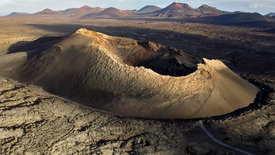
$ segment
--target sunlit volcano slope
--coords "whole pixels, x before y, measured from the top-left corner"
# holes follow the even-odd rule
[[[80,29],[74,33],[62,38],[42,39],[14,48],[14,52],[0,57],[1,61],[0,66],[1,74],[20,81],[37,85],[50,92],[91,107],[111,112],[125,116],[166,119],[183,118],[183,119],[208,117],[226,114],[238,109],[245,107],[254,102],[258,89],[234,73],[219,60],[198,59],[176,49],[167,47],[150,42],[138,41],[130,39],[110,36],[100,33],[84,29]]]

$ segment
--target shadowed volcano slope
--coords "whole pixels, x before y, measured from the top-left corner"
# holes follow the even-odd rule
[[[215,116],[225,114],[246,106],[253,102],[256,96],[258,89],[231,71],[221,62],[217,60],[208,60],[206,59],[202,62],[198,59],[188,55],[181,51],[150,42],[143,42],[125,38],[113,37],[100,33],[84,29],[80,29],[74,33],[61,39],[57,39],[55,44],[47,49],[40,51],[22,47],[25,51],[8,54],[1,58],[15,62],[22,62],[15,65],[16,72],[7,71],[0,70],[9,76],[18,80],[38,85],[50,92],[62,96],[89,106],[105,110],[126,116],[167,119],[182,118],[198,118]],[[5,65],[4,60],[0,67],[4,68]],[[26,55],[32,55],[25,59]]]

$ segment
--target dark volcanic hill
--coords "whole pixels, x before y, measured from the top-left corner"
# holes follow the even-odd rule
[[[236,12],[232,13],[226,13],[219,16],[208,16],[199,18],[187,19],[187,21],[202,23],[208,23],[220,25],[233,26],[250,27],[267,28],[274,27],[275,25],[275,21],[274,23],[273,19],[260,15],[262,14],[256,13]]]
[[[275,17],[275,13],[272,12],[265,15],[267,17]]]
[[[29,13],[17,12],[13,12],[8,15],[6,16],[22,16],[31,15]]]
[[[261,22],[268,21],[270,20],[266,17],[265,17],[258,13],[251,13],[235,12],[237,13],[225,14],[214,18],[218,21],[223,22]]]
[[[137,11],[138,14],[149,13],[161,10],[161,8],[157,6],[152,5],[148,5],[144,7]]]

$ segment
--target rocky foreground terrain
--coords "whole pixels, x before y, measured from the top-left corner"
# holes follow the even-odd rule
[[[44,153],[51,154],[92,153],[98,154],[101,153],[107,154],[116,153],[161,153],[165,154],[192,153],[231,152],[230,150],[225,150],[214,143],[201,131],[195,122],[184,122],[180,121],[174,122],[165,122],[149,120],[141,120],[121,118],[85,108],[46,93],[36,87],[20,84],[13,81],[1,78],[0,84],[1,120],[0,128],[1,150],[1,154],[28,154],[26,153],[40,154]],[[199,143],[203,143],[203,145],[196,145]]]
[[[81,153],[104,154],[140,154],[148,153],[157,154],[243,154],[239,152],[220,145],[208,136],[201,128],[201,124],[204,124],[206,130],[219,140],[231,146],[236,147],[254,154],[275,154],[275,116],[274,93],[264,97],[263,101],[269,102],[269,104],[257,109],[244,111],[241,115],[237,113],[233,116],[228,117],[223,119],[198,121],[194,120],[177,120],[171,121],[149,120],[128,118],[124,118],[86,108],[61,98],[52,95],[35,86],[21,84],[1,77],[0,82],[0,148],[1,154],[76,154]],[[272,101],[270,97],[274,97]]]

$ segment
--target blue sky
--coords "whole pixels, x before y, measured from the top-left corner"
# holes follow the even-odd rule
[[[88,5],[94,7],[98,6],[101,7],[106,8],[111,6],[122,9],[139,9],[146,5],[156,5],[161,7],[165,7],[176,0],[0,0],[0,15],[5,15],[11,12],[27,12],[32,13],[48,8],[55,10],[63,10],[67,8],[80,7],[84,5]],[[258,12],[262,14],[266,14],[270,12],[275,12],[275,0],[177,0],[176,2],[186,3],[193,7],[198,7],[203,4],[207,4],[211,6],[217,7],[219,9],[229,11],[239,11],[254,12]]]

